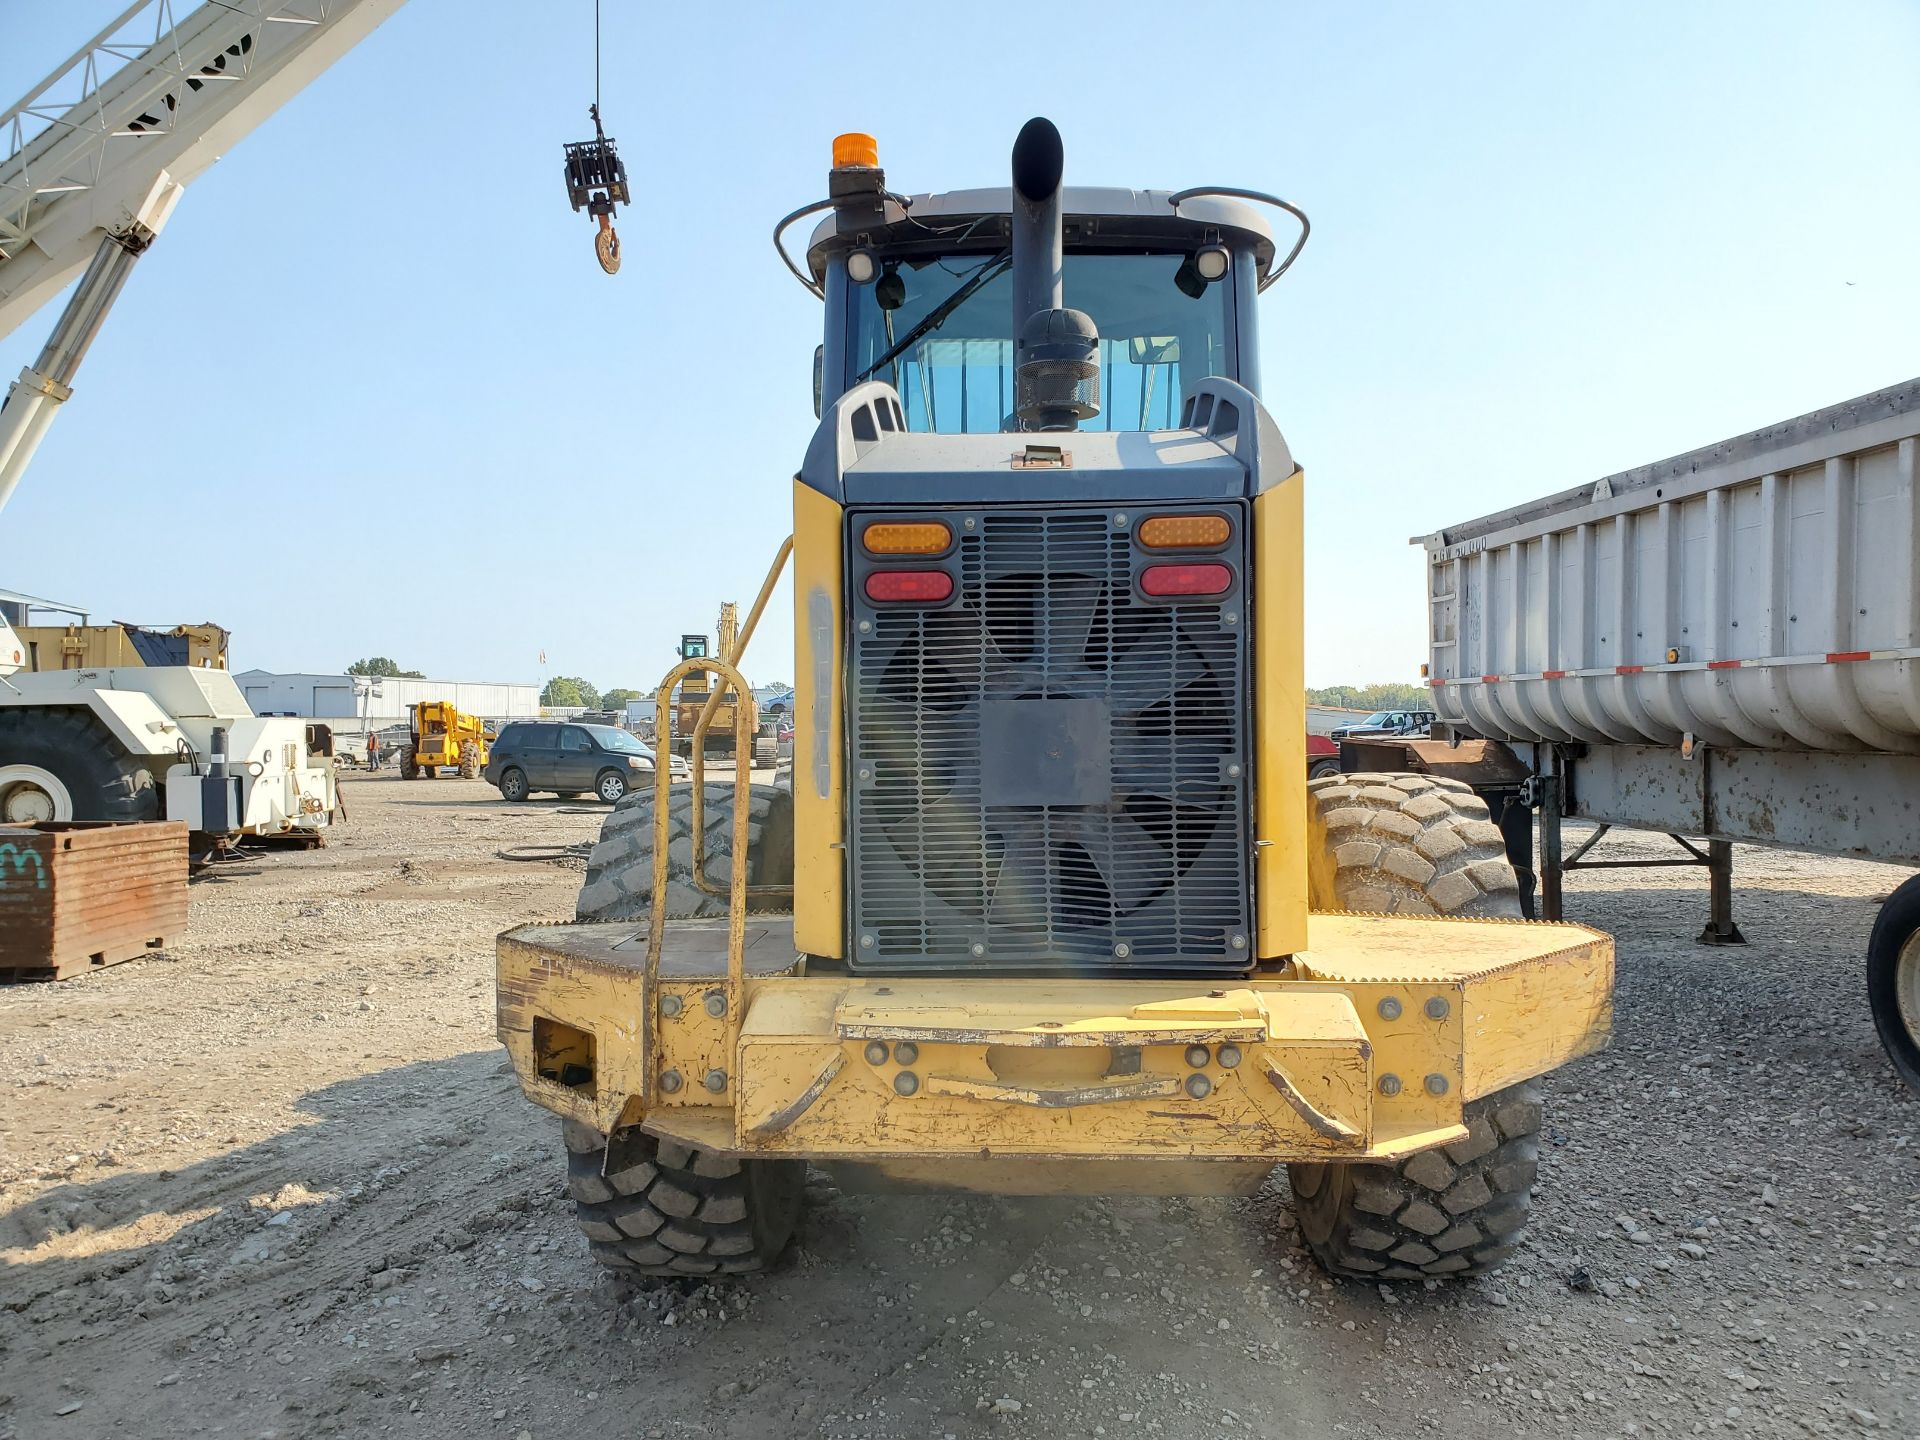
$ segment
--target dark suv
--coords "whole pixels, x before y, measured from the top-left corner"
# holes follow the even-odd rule
[[[654,753],[632,734],[609,725],[522,722],[505,725],[494,742],[482,777],[499,788],[504,800],[523,801],[536,791],[570,795],[590,791],[609,804],[617,803],[631,788],[654,777]],[[673,760],[672,778],[680,779],[686,762]]]

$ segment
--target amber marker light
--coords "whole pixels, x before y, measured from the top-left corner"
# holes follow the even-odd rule
[[[1140,525],[1138,535],[1140,545],[1150,549],[1210,548],[1225,544],[1231,533],[1229,521],[1223,515],[1167,515],[1150,517]]]
[[[835,137],[832,148],[833,169],[854,168],[878,168],[877,140],[872,135],[859,132],[849,132]]]
[[[880,603],[939,603],[951,597],[954,586],[952,577],[944,571],[875,571],[865,581],[865,591],[869,600]]]
[[[1232,572],[1227,566],[1216,564],[1162,564],[1146,567],[1140,574],[1140,588],[1150,596],[1169,597],[1218,595],[1228,590],[1232,583]]]
[[[862,533],[862,545],[868,553],[876,555],[937,555],[945,552],[952,543],[952,529],[943,522],[877,522],[866,526]]]

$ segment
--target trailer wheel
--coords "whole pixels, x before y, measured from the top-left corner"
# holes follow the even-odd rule
[[[0,823],[31,823],[38,819],[132,822],[161,819],[162,798],[147,756],[132,756],[90,711],[74,707],[23,707],[0,710]]]
[[[616,1131],[610,1142],[589,1126],[563,1120],[571,1196],[579,1225],[596,1260],[619,1273],[659,1276],[734,1275],[764,1270],[778,1258],[796,1227],[804,1195],[804,1161],[742,1160],[705,1152],[632,1128]]]
[[[477,778],[480,772],[480,763],[478,745],[471,741],[467,741],[461,746],[458,773],[461,778],[470,779]]]
[[[1330,757],[1311,762],[1308,772],[1309,781],[1337,777],[1342,774],[1340,763],[1337,759]]]
[[[1867,953],[1867,978],[1870,1006],[1880,1039],[1897,1072],[1908,1085],[1920,1091],[1920,875],[1901,883],[1882,905],[1872,930]]]
[[[1421,775],[1360,772],[1309,781],[1310,859],[1310,906],[1319,911],[1438,914],[1469,917],[1520,918],[1518,884],[1499,828],[1490,818],[1486,804],[1463,782]]]
[[[1469,1103],[1462,1114],[1469,1131],[1465,1138],[1392,1164],[1349,1162],[1289,1166],[1297,1220],[1311,1253],[1327,1272],[1342,1278],[1377,1280],[1482,1275],[1499,1267],[1515,1250],[1527,1221],[1536,1170],[1541,1109],[1534,1085],[1526,1082]]]
[[[651,903],[654,807],[654,785],[648,783],[628,793],[609,814],[590,857],[575,911],[579,921],[627,920],[647,916]],[[749,787],[749,885],[792,885],[794,852],[792,791],[763,783]],[[667,914],[675,918],[726,914],[726,897],[708,895],[692,882],[692,789],[678,787],[670,792]],[[707,873],[717,884],[731,879],[733,786],[715,783],[707,787],[702,819],[706,833]]]

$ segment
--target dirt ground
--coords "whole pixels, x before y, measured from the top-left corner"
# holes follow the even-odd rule
[[[591,839],[604,811],[555,801],[508,807],[479,781],[401,782],[387,774],[346,781],[351,817],[324,851],[264,856],[193,887],[191,935],[171,952],[66,982],[0,992],[0,1437],[396,1436],[520,1440],[567,1436],[1115,1437],[1920,1434],[1920,1098],[1902,1090],[1876,1046],[1863,1000],[1860,961],[1877,897],[1902,878],[1885,867],[1743,850],[1736,859],[1745,950],[1700,949],[1705,880],[1698,870],[1591,871],[1572,880],[1569,908],[1619,937],[1619,1021],[1613,1049],[1552,1076],[1532,1242],[1500,1277],[1430,1289],[1330,1284],[1315,1271],[1293,1231],[1283,1178],[1250,1201],[1017,1201],[843,1196],[817,1177],[799,1241],[777,1273],[729,1289],[674,1281],[629,1290],[596,1273],[564,1202],[558,1122],[522,1100],[493,1038],[492,937],[512,922],[571,915],[576,870],[496,859],[499,848]]]

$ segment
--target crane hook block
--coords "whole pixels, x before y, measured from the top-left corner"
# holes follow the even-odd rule
[[[618,157],[614,141],[605,136],[596,103],[589,112],[596,128],[593,140],[565,144],[565,172],[570,204],[576,213],[584,208],[599,225],[594,245],[600,264],[609,275],[617,272],[620,261],[619,241],[611,221],[618,205],[631,203],[625,167]]]

